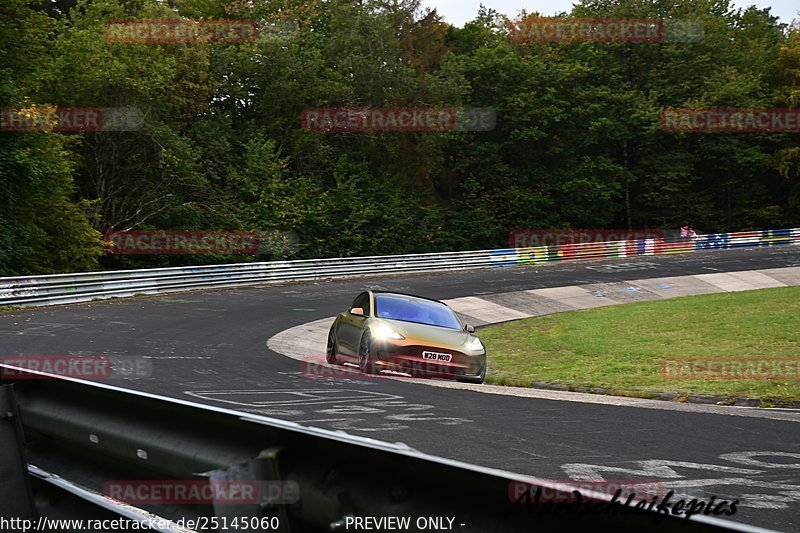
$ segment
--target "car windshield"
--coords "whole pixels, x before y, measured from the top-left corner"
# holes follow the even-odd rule
[[[461,329],[460,321],[453,311],[444,304],[437,302],[399,295],[376,295],[376,317],[424,324],[454,329]]]

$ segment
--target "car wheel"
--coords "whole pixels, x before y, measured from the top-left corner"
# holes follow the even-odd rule
[[[363,335],[359,344],[358,356],[360,371],[365,374],[375,374],[376,370],[371,357],[371,339],[369,333],[367,332],[363,334]]]
[[[335,338],[334,328],[332,327],[329,332],[327,343],[326,356],[326,362],[331,365],[335,365],[338,364],[336,356],[337,351],[336,336]]]

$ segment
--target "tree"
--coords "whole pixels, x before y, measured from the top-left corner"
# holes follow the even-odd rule
[[[75,201],[72,173],[75,163],[70,152],[70,137],[52,132],[0,132],[0,275],[17,275],[94,269],[96,258],[102,251],[99,233],[92,230],[87,214],[88,203]],[[48,103],[32,101],[29,97],[41,84],[42,71],[48,65],[46,52],[55,23],[44,14],[29,9],[29,3],[23,0],[7,0],[0,7],[0,108],[7,109],[29,108]]]

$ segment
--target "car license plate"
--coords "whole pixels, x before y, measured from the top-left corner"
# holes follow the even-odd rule
[[[448,363],[452,361],[452,354],[436,353],[437,352],[424,351],[422,354],[423,359],[431,361],[444,362]]]

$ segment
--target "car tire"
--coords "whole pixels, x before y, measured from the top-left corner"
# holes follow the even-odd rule
[[[372,360],[371,351],[371,338],[369,332],[365,332],[362,336],[359,344],[358,355],[359,368],[363,374],[371,375],[377,373],[376,369]]]
[[[335,365],[339,363],[338,362],[336,357],[337,349],[336,339],[333,326],[329,332],[327,343],[326,356],[326,362],[331,365]]]

